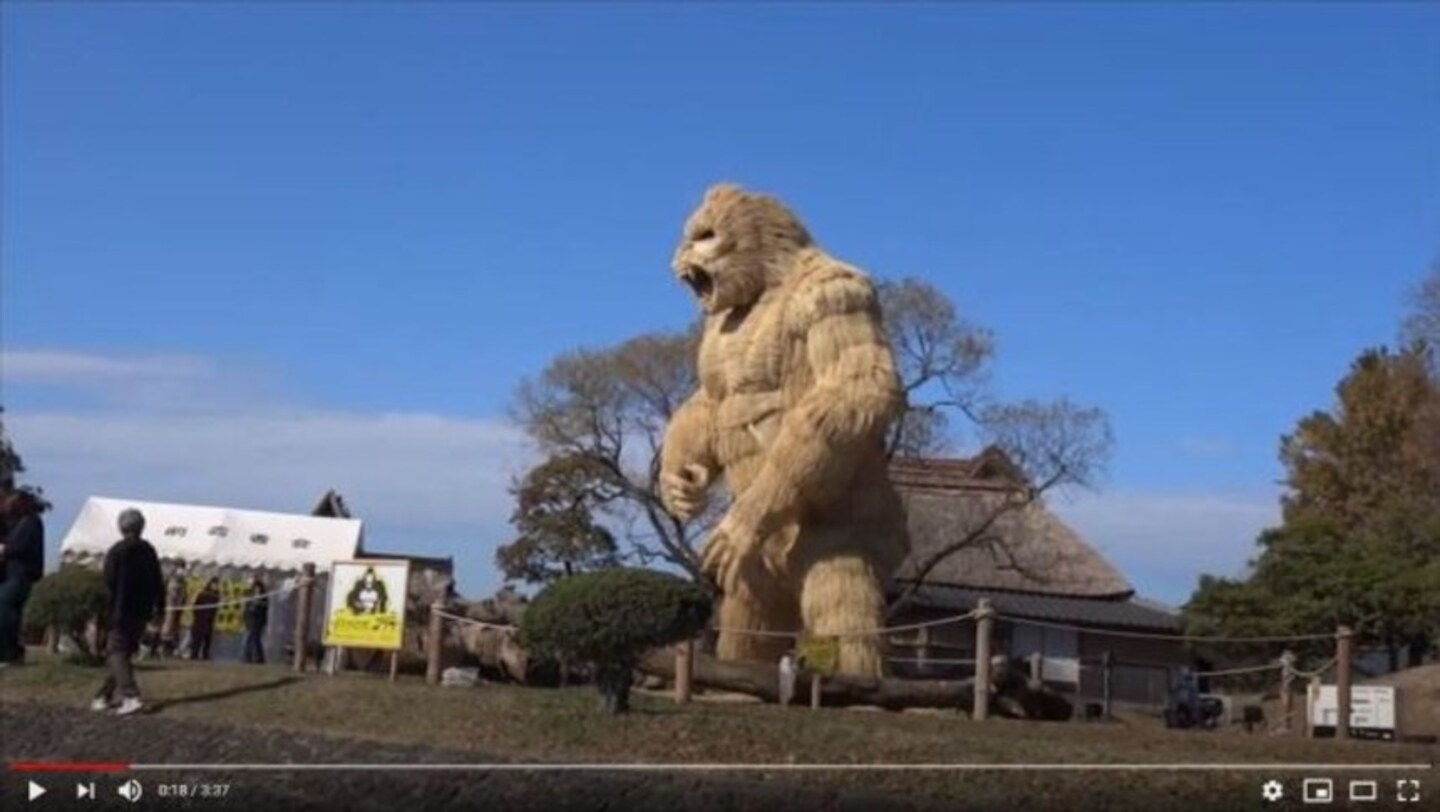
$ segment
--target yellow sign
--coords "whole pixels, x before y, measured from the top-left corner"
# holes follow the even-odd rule
[[[806,635],[801,638],[799,656],[801,668],[815,673],[832,674],[838,666],[839,654],[839,640],[836,636],[816,635]]]
[[[327,646],[353,648],[394,650],[402,648],[408,586],[409,562],[403,560],[337,561],[331,571],[323,642]]]

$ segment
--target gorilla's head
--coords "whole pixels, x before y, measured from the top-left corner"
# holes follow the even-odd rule
[[[792,212],[772,196],[746,192],[734,184],[718,184],[709,189],[700,205],[687,220],[680,244],[672,261],[673,271],[693,290],[705,314],[715,314],[752,304],[770,284],[774,284],[791,256],[812,243],[810,235]]]

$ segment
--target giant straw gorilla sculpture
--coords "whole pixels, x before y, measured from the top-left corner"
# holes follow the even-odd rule
[[[708,487],[722,474],[734,501],[702,549],[703,568],[720,586],[718,657],[776,661],[791,644],[786,638],[735,633],[726,630],[793,631],[839,636],[839,672],[867,676],[883,674],[882,641],[865,631],[880,627],[884,610],[883,584],[909,551],[899,496],[887,478],[884,439],[904,400],[873,286],[864,273],[825,254],[794,214],[772,197],[723,183],[712,187],[687,222],[671,267],[695,294],[706,318],[698,359],[700,387],[675,413],[665,435],[661,463],[662,498],[673,513],[687,518],[704,509]]]

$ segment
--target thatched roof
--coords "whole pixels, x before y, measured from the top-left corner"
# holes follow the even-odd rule
[[[940,562],[924,580],[928,584],[1094,598],[1117,598],[1132,595],[1134,590],[1121,573],[1071,528],[1037,502],[1023,508],[1003,507],[1023,494],[1019,470],[996,449],[988,449],[975,458],[951,460],[894,460],[889,471],[905,502],[912,551],[895,576],[898,581],[913,581],[920,567],[943,548],[964,538],[999,514],[982,537]]]

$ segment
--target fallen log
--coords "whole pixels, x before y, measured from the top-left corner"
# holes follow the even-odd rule
[[[974,704],[974,679],[936,680],[856,677],[847,675],[831,675],[821,680],[821,704],[830,707],[871,706],[892,710],[911,708],[941,708],[969,712]],[[692,679],[699,686],[756,696],[768,702],[779,702],[779,666],[763,662],[719,660],[708,654],[696,653]],[[1033,685],[1009,672],[995,690],[1000,700],[991,706],[1001,715],[1013,718],[1068,720],[1073,710],[1068,700],[1043,686]],[[669,679],[675,678],[675,654],[667,648],[650,652],[640,662],[639,671]],[[794,703],[808,705],[811,689],[809,675],[803,672],[796,683]]]

